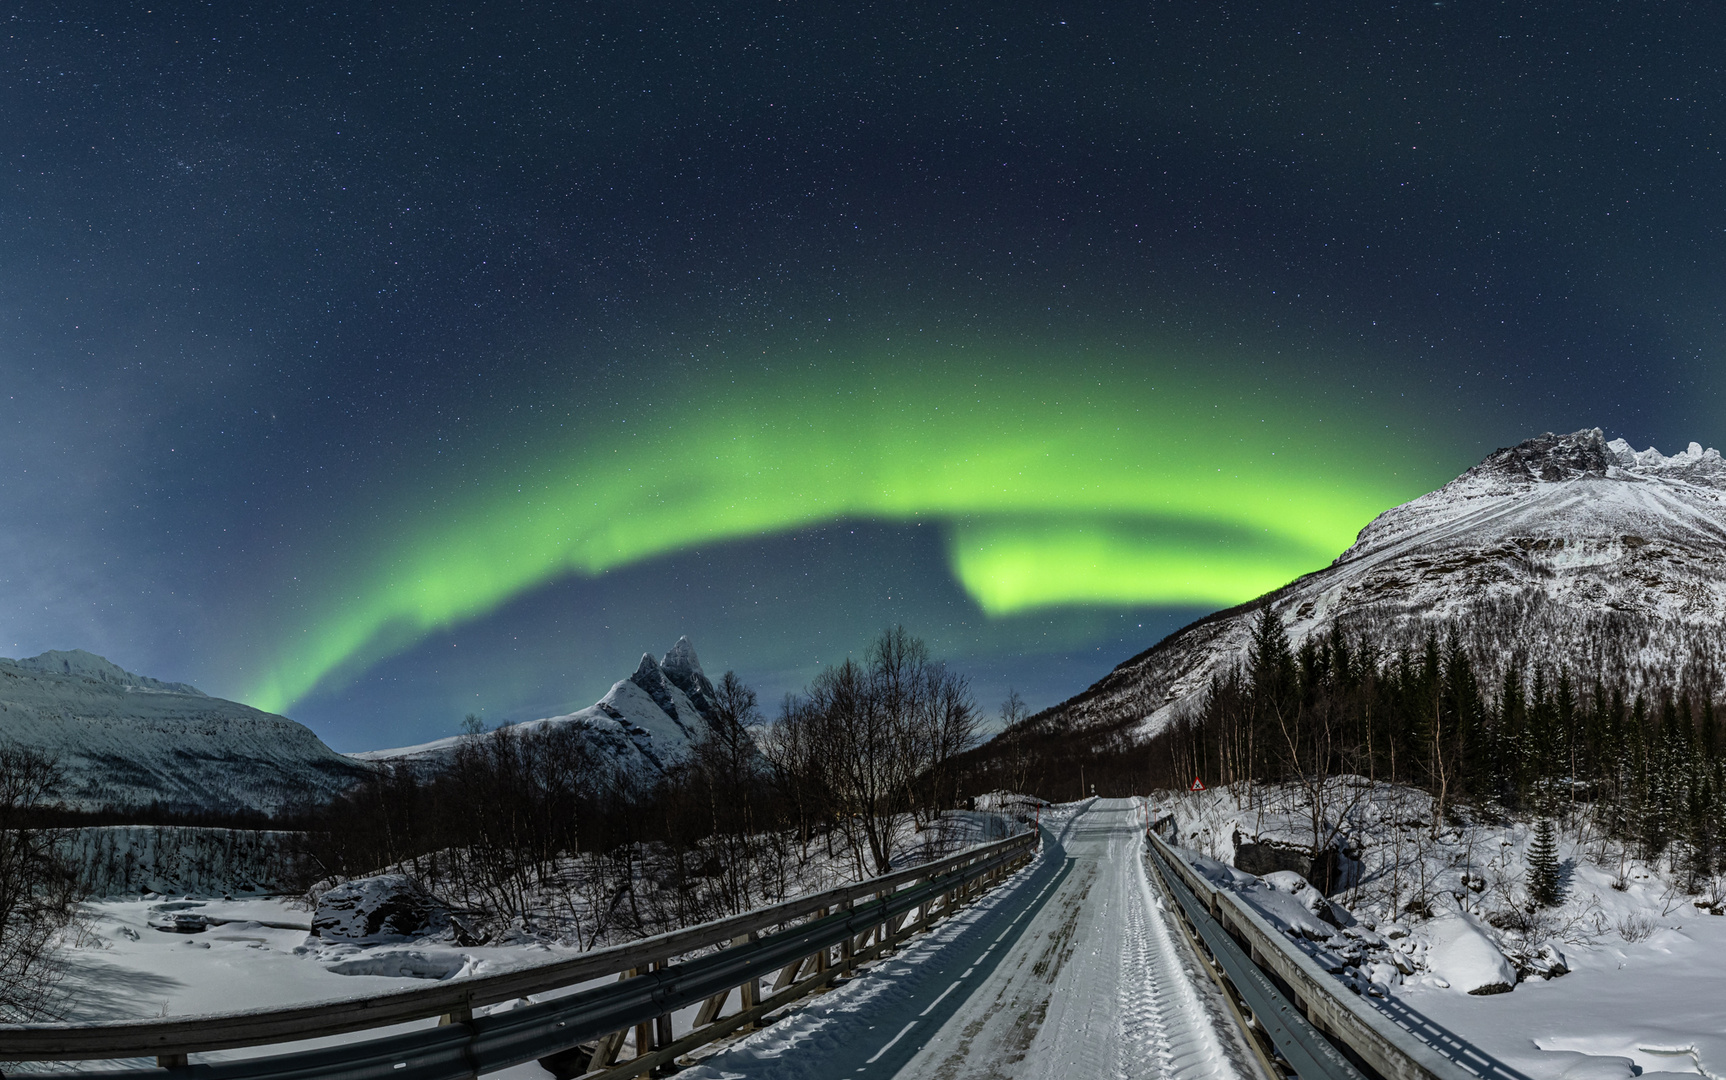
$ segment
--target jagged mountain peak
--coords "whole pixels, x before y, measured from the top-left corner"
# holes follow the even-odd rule
[[[702,736],[703,720],[711,721],[716,700],[713,686],[701,669],[692,645],[685,636],[660,660],[645,652],[632,675],[619,681],[595,704],[569,714],[522,722],[515,729],[570,728],[580,732],[597,754],[612,761],[623,773],[643,780],[664,772],[683,757]],[[361,761],[404,765],[418,769],[434,770],[448,765],[463,737],[457,736],[409,747],[352,754]]]
[[[701,716],[711,723],[717,718],[718,703],[715,687],[703,671],[692,644],[687,636],[682,636],[664,657],[660,665],[665,678],[685,694]]]
[[[1621,468],[1637,474],[1683,479],[1688,482],[1726,489],[1726,463],[1717,449],[1711,448],[1704,449],[1700,443],[1691,441],[1686,449],[1670,456],[1662,455],[1654,446],[1638,453],[1624,439],[1614,439],[1607,445]]]
[[[1546,433],[1494,452],[1440,490],[1469,488],[1486,479],[1517,483],[1559,483],[1588,477],[1626,480],[1641,477],[1674,477],[1711,486],[1726,486],[1726,466],[1718,451],[1693,441],[1682,451],[1668,457],[1652,447],[1638,453],[1622,437],[1607,441],[1600,427],[1563,434]]]
[[[1355,543],[1336,560],[1336,566],[1384,553],[1408,542],[1444,546],[1475,544],[1491,533],[1495,541],[1538,537],[1550,540],[1607,542],[1630,537],[1701,535],[1726,540],[1726,517],[1719,512],[1726,502],[1726,464],[1718,453],[1692,442],[1687,450],[1669,457],[1652,448],[1637,453],[1622,439],[1607,440],[1597,427],[1562,435],[1544,434],[1489,454],[1483,461],[1435,491],[1383,513],[1361,531]]]
[[[643,653],[636,669],[630,679],[645,689],[658,684],[663,678],[663,671],[659,662],[651,653]]]
[[[1557,482],[1585,476],[1604,477],[1618,459],[1608,448],[1602,429],[1592,428],[1561,435],[1549,432],[1524,441],[1512,447],[1498,449],[1457,480],[1461,482],[1485,476],[1520,482]]]
[[[672,648],[666,653],[661,662],[661,667],[669,674],[701,674],[701,667],[692,643],[687,636],[681,636]]]

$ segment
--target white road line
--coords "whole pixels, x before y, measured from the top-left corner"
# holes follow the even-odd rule
[[[942,1000],[956,988],[961,985],[961,981],[955,981],[923,1010],[919,1013],[919,1017],[927,1016]],[[968,970],[966,974],[970,974]]]
[[[910,1031],[916,1025],[917,1021],[913,1020],[906,1025],[896,1036],[872,1056],[866,1060],[866,1064],[873,1064],[878,1060]]]

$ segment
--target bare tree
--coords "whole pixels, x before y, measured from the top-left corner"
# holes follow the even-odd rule
[[[777,782],[805,822],[818,813],[827,815],[850,843],[859,875],[892,869],[896,823],[907,811],[920,828],[955,796],[954,760],[977,743],[978,713],[966,679],[931,659],[925,644],[898,626],[882,632],[872,643],[862,664],[850,658],[819,673],[804,695],[788,697],[775,724],[762,741]]]
[[[819,725],[836,811],[862,869],[862,847],[865,842],[876,873],[887,873],[891,868],[893,821],[906,787],[898,726],[868,669],[848,658],[841,664],[822,670],[811,685],[809,698]]]
[[[773,783],[791,817],[805,860],[818,823],[832,815],[833,803],[821,741],[822,718],[809,698],[786,694],[778,717],[762,735],[761,745]]]
[[[1000,704],[999,715],[1002,725],[1002,734],[1006,748],[1006,771],[1008,780],[1007,787],[1015,793],[1023,793],[1029,764],[1022,725],[1028,714],[1027,706],[1018,691],[1010,688],[1007,698]]]
[[[40,828],[34,818],[54,800],[64,775],[54,758],[17,745],[0,745],[0,1016],[15,1021],[39,1018],[58,977],[52,946],[56,934],[71,922],[79,895],[77,874],[63,854],[65,836],[59,830]]]
[[[952,764],[956,758],[977,745],[980,716],[971,692],[968,679],[941,666],[929,669],[926,682],[925,729],[911,750],[923,772],[924,784],[929,795],[924,811],[931,816],[958,798]]]

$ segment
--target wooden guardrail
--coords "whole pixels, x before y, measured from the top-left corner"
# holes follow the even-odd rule
[[[75,1074],[92,1077],[198,1076],[202,1078],[373,1077],[406,1080],[461,1078],[539,1058],[559,1076],[612,1080],[639,1076],[831,982],[958,907],[1030,858],[1037,836],[1029,831],[931,863],[735,916],[544,965],[376,995],[290,1007],[212,1015],[86,1024],[0,1025],[0,1061],[85,1060],[155,1055],[159,1069]],[[286,1042],[371,1029],[441,1015],[440,1027],[326,1050],[187,1067],[188,1054]],[[620,981],[493,1016],[475,1016],[482,1007],[610,976]],[[702,1004],[691,1030],[679,1038],[671,1014],[698,1001]],[[767,998],[760,994],[760,980],[777,972]],[[680,961],[680,957],[717,947],[719,951]]]
[[[1173,847],[1153,832],[1147,834],[1153,850],[1153,865],[1194,897],[1206,916],[1232,940],[1211,951],[1240,991],[1269,973],[1292,995],[1292,1007],[1318,1032],[1345,1047],[1365,1066],[1384,1080],[1479,1080],[1483,1076],[1504,1080],[1518,1075],[1474,1050],[1475,1068],[1468,1068],[1362,1000],[1304,952],[1295,947],[1254,908],[1229,890],[1218,888],[1194,870]],[[1329,1069],[1335,1048],[1306,1044],[1304,1052],[1315,1060],[1314,1071]],[[1293,1024],[1291,1037],[1297,1045],[1311,1042],[1300,1030],[1306,1024]],[[1241,954],[1234,971],[1226,954],[1230,943],[1237,944]],[[1277,1019],[1269,1013],[1260,1019],[1267,1027]]]

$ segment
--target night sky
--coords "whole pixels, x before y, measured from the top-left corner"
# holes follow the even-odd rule
[[[23,0],[0,24],[0,654],[86,647],[130,669],[287,713],[346,751],[452,735],[469,711],[495,723],[569,711],[687,633],[712,674],[733,667],[772,702],[898,621],[968,673],[991,711],[1011,684],[1036,708],[1064,698],[1183,623],[1328,563],[1376,513],[1439,485],[1495,448],[1544,431],[1599,426],[1639,447],[1722,444],[1726,197],[1719,8],[1710,4],[1010,5],[523,5],[478,12],[421,5],[54,5]]]

